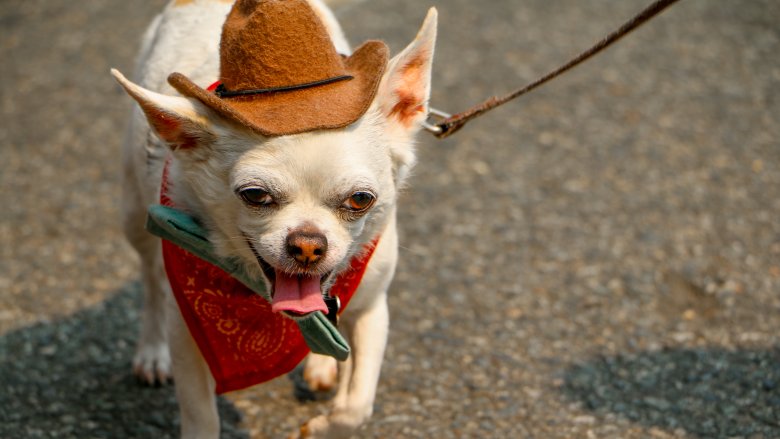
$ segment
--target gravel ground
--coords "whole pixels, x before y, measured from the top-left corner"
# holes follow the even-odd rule
[[[780,437],[780,123],[780,3],[772,0],[732,1],[685,0],[601,56],[538,91],[471,124],[449,141],[421,137],[418,168],[401,203],[402,258],[391,293],[392,332],[372,421],[356,436],[384,438],[539,437],[657,438]],[[178,423],[172,388],[145,388],[135,383],[129,368],[138,317],[138,265],[118,226],[118,151],[130,102],[107,75],[111,65],[130,72],[141,31],[163,2],[5,0],[0,7],[0,188],[0,438],[174,437]],[[647,1],[493,0],[478,8],[469,0],[439,0],[440,26],[432,103],[452,112],[531,80],[574,55],[640,9]],[[221,398],[224,437],[279,438],[325,408],[324,403],[297,403],[289,379],[284,378]],[[413,37],[428,4],[413,0],[342,2],[337,11],[353,41],[381,37],[397,52]]]

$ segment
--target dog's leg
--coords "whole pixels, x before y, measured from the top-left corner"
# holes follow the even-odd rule
[[[181,439],[213,439],[219,437],[220,426],[216,403],[215,382],[179,311],[174,299],[170,297],[167,302],[168,320],[168,330],[171,343],[171,352],[176,395],[180,410],[181,432]]]
[[[376,297],[376,305],[357,316],[354,322],[341,321],[350,336],[350,342],[353,350],[350,358],[351,366],[347,364],[343,371],[339,391],[334,401],[333,409],[330,414],[315,417],[300,428],[300,438],[338,438],[347,437],[371,416],[388,330],[388,311],[384,293],[380,297]]]
[[[356,428],[370,417],[373,411],[373,405],[388,333],[389,313],[384,292],[376,300],[376,304],[366,312],[359,315],[353,324],[345,321],[345,326],[349,325],[349,334],[354,349],[347,391],[341,398],[336,399],[334,409],[331,418],[338,424],[343,424],[351,429]]]
[[[125,172],[123,182],[123,222],[126,238],[135,249],[140,256],[144,299],[139,340],[133,362],[134,373],[147,384],[166,383],[170,378],[171,370],[168,343],[165,327],[165,296],[170,294],[167,279],[163,269],[162,258],[159,240],[144,230],[146,216],[146,203],[140,186],[133,177],[135,170],[132,163],[129,159],[125,161]]]
[[[333,400],[333,407],[341,407],[346,406],[349,393],[349,384],[352,375],[353,357],[349,356],[346,360],[338,364],[339,379],[337,392]]]
[[[167,279],[164,273],[161,260],[162,256],[159,248],[159,242],[154,242],[154,248],[144,250],[145,254],[142,258],[142,272],[144,296],[140,335],[135,356],[133,362],[134,373],[141,379],[149,384],[166,384],[171,376],[171,360],[165,326],[166,317],[164,304],[166,295],[170,294]]]

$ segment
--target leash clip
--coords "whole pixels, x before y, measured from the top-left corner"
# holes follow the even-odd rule
[[[324,300],[328,309],[327,319],[335,326],[338,327],[338,314],[340,310],[341,306],[341,302],[338,296],[331,296],[329,293],[324,299]]]
[[[427,131],[436,136],[441,135],[444,131],[440,123],[430,122],[429,123],[427,119],[422,122],[422,127]],[[447,119],[451,117],[451,115],[447,113],[433,108],[429,108],[428,116],[435,118],[440,122]]]

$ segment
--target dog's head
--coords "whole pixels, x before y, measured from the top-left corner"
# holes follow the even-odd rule
[[[432,61],[436,31],[436,12],[432,8],[414,42],[389,62],[373,102],[364,116],[346,128],[267,138],[223,118],[196,100],[158,94],[131,83],[114,70],[116,79],[140,105],[150,125],[160,138],[170,146],[173,158],[169,171],[170,195],[177,207],[187,210],[203,222],[220,256],[235,258],[243,262],[249,271],[265,278],[272,292],[274,309],[295,316],[326,309],[321,294],[329,288],[338,273],[347,268],[352,257],[381,232],[393,214],[398,190],[415,161],[413,139],[427,115]]]

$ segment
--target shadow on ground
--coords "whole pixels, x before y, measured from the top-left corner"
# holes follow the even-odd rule
[[[682,429],[691,435],[702,438],[741,437],[780,437],[780,347],[769,350],[745,350],[693,349],[669,350],[611,357],[601,357],[589,362],[571,367],[565,378],[564,391],[569,397],[583,402],[586,408],[601,414],[613,413],[640,424],[672,430]]]
[[[106,302],[55,322],[23,328],[0,337],[0,437],[31,438],[64,437],[126,438],[135,437],[162,438],[178,436],[178,411],[172,386],[149,388],[137,383],[130,369],[137,329],[140,290],[137,284],[127,286]],[[243,438],[248,436],[238,428],[240,413],[226,400],[220,398],[219,407],[222,423],[222,438]]]

